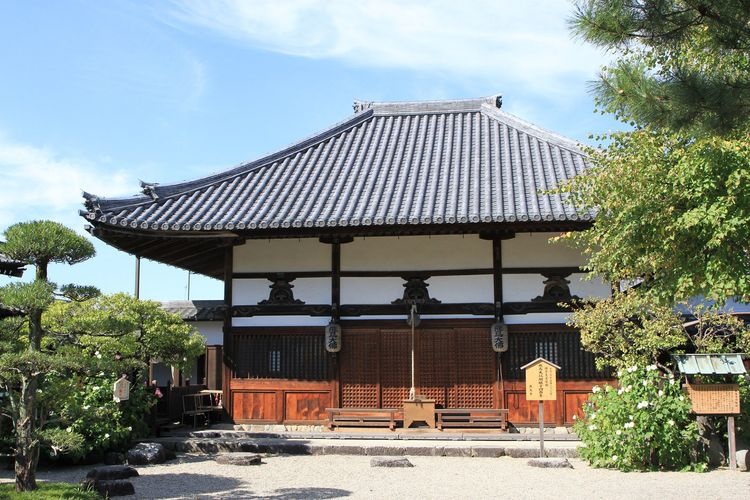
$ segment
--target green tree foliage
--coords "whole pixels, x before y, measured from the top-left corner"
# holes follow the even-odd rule
[[[662,370],[668,370],[668,354],[682,352],[717,353],[750,351],[750,328],[738,318],[701,305],[690,308],[684,303],[677,308],[652,302],[648,297],[632,291],[616,294],[610,299],[602,299],[582,305],[572,313],[569,323],[580,330],[582,345],[597,356],[597,365],[601,368],[609,366],[622,370],[634,365],[659,365]],[[696,320],[685,323],[686,312]]]
[[[642,291],[665,303],[683,300],[699,295],[719,301],[734,297],[750,300],[750,144],[745,133],[737,133],[731,137],[716,136],[689,138],[646,129],[614,134],[608,148],[589,152],[594,168],[567,186],[573,202],[579,206],[594,207],[598,210],[597,221],[591,229],[566,235],[587,254],[589,269],[613,282],[641,277],[644,281]]]
[[[593,87],[597,100],[603,111],[614,113],[624,120],[694,135],[731,133],[738,129],[747,129],[750,112],[750,0],[583,0],[576,3],[576,12],[572,21],[573,32],[586,41],[619,54],[617,62],[610,68],[604,68],[597,83]]]
[[[591,151],[592,170],[565,188],[577,206],[598,209],[597,223],[591,230],[569,235],[588,255],[590,269],[613,282],[636,278],[644,279],[643,291],[666,304],[699,295],[720,301],[737,296],[750,301],[750,140],[750,1],[623,0],[590,0],[577,2],[577,12],[572,22],[575,33],[585,40],[616,52],[620,58],[613,67],[604,69],[593,93],[601,108],[636,126],[635,130],[612,134],[607,148]]]
[[[19,492],[36,489],[36,469],[41,445],[47,446],[55,454],[91,454],[122,446],[132,439],[143,436],[148,431],[144,419],[154,400],[146,391],[144,374],[149,361],[156,358],[183,368],[203,351],[203,340],[197,332],[178,317],[162,310],[158,303],[138,300],[124,294],[100,297],[93,287],[67,285],[59,289],[47,280],[47,265],[51,262],[77,263],[94,253],[88,241],[56,223],[43,221],[14,225],[5,232],[7,242],[0,250],[13,258],[37,265],[36,280],[26,284],[12,283],[0,289],[0,302],[24,311],[27,316],[6,318],[0,322],[0,386],[9,396],[0,403],[0,409],[12,419],[15,432],[16,487]],[[112,384],[123,373],[128,374],[132,382],[132,399],[118,404],[112,400]]]
[[[590,270],[613,282],[638,278],[643,280],[641,292],[667,304],[699,295],[720,301],[735,297],[750,300],[750,94],[750,3],[746,0],[636,0],[579,0],[572,24],[574,32],[583,39],[617,53],[618,59],[614,67],[604,69],[593,89],[599,107],[636,126],[634,130],[612,134],[607,148],[591,151],[592,170],[564,188],[578,207],[598,210],[597,222],[592,229],[568,236],[588,254]]]
[[[23,310],[27,316],[24,342],[18,342],[5,338],[3,342],[20,349],[5,352],[0,358],[0,380],[8,394],[10,414],[14,424],[15,434],[15,461],[16,487],[18,491],[36,490],[36,469],[39,457],[40,443],[39,429],[44,425],[46,418],[40,411],[41,391],[45,373],[69,368],[67,359],[59,359],[51,353],[42,351],[42,340],[45,334],[42,324],[42,315],[52,302],[55,286],[47,280],[47,269],[50,262],[74,264],[81,262],[95,255],[94,247],[89,241],[58,223],[50,221],[33,221],[13,225],[5,231],[6,242],[0,247],[0,251],[12,258],[35,266],[36,274],[34,282],[26,284],[14,284],[0,290],[0,301]]]

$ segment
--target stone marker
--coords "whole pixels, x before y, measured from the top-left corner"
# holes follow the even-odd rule
[[[157,464],[165,462],[167,458],[167,454],[165,449],[161,443],[138,443],[127,452],[127,460],[129,465],[138,465]]]
[[[111,481],[98,480],[89,478],[83,480],[80,484],[82,489],[87,490],[92,490],[98,492],[102,497],[107,498],[122,496],[135,495],[135,491],[133,485],[128,481],[121,481],[117,480]]]
[[[741,449],[736,451],[736,459],[738,468],[740,471],[747,472],[750,467],[750,454],[747,449]]]
[[[121,465],[110,465],[93,469],[88,472],[86,477],[90,479],[99,480],[108,480],[125,479],[140,476],[137,470],[129,466]]]
[[[370,462],[371,467],[415,467],[407,458],[398,458],[383,456],[378,457],[373,457]]]
[[[226,453],[220,454],[216,457],[215,461],[220,464],[227,465],[236,465],[240,466],[259,465],[262,463],[261,456],[256,454],[238,452],[240,453]]]
[[[528,461],[528,465],[533,467],[546,468],[573,468],[572,464],[568,460],[564,458],[533,458]]]

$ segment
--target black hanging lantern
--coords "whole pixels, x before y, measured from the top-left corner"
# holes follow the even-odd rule
[[[341,336],[341,326],[336,323],[332,320],[325,328],[325,347],[328,352],[332,353],[336,353],[340,351],[342,346]]]
[[[495,322],[491,327],[491,338],[492,346],[494,351],[500,353],[508,351],[508,329],[506,324],[502,322]]]

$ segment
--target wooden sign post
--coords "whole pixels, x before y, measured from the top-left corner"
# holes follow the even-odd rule
[[[556,378],[557,372],[561,367],[543,358],[538,358],[520,368],[525,371],[526,389],[526,401],[539,401],[539,421],[540,443],[540,457],[544,458],[544,425],[543,402],[547,400],[556,400]]]
[[[739,384],[687,384],[687,391],[692,404],[692,411],[698,415],[727,415],[728,421],[729,469],[737,471],[736,452],[736,439],[735,420],[734,415],[741,414]]]

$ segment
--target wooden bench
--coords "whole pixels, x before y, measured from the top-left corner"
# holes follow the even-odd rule
[[[330,430],[337,426],[350,426],[383,427],[387,427],[391,430],[395,429],[397,419],[396,414],[403,411],[401,409],[387,408],[327,408],[326,411],[328,416],[327,425]]]
[[[181,422],[184,422],[185,418],[193,416],[193,427],[197,427],[197,420],[199,416],[203,419],[203,424],[207,426],[209,422],[210,404],[210,395],[198,393],[196,394],[186,394],[182,396],[183,402],[183,410],[181,420]]]
[[[508,409],[478,408],[451,408],[449,409],[436,409],[435,412],[437,417],[436,428],[441,430],[445,427],[496,427],[502,430],[507,430],[507,421]]]

